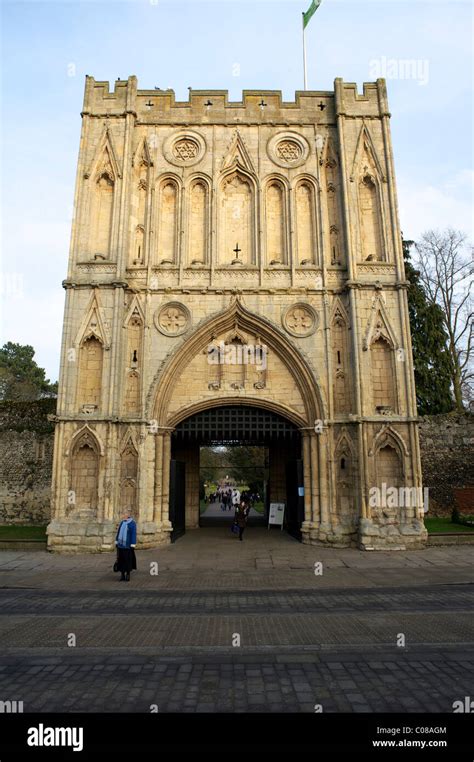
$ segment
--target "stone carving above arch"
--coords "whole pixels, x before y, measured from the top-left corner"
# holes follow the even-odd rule
[[[206,150],[206,143],[204,137],[198,133],[192,130],[180,130],[168,137],[163,146],[163,152],[165,157],[168,162],[176,166],[191,166],[202,160]]]
[[[267,143],[267,154],[272,161],[279,166],[286,168],[291,168],[300,166],[305,163],[308,158],[310,151],[309,144],[306,139],[298,133],[291,131],[285,131],[272,136]]]
[[[169,302],[162,306],[155,312],[154,321],[157,330],[163,334],[169,336],[178,336],[184,333],[187,329],[191,320],[191,314],[188,308],[183,304],[179,302]]]
[[[319,321],[318,315],[315,309],[310,305],[306,303],[296,303],[285,310],[282,316],[282,323],[286,331],[293,336],[300,338],[306,337],[312,335],[317,329]]]
[[[225,398],[231,400],[237,397],[246,403],[264,405],[278,404],[288,409],[288,414],[308,422],[304,425],[313,425],[315,420],[324,418],[324,406],[317,377],[307,360],[289,339],[285,332],[267,318],[248,310],[237,297],[232,299],[228,307],[210,318],[202,321],[186,339],[172,350],[157,372],[147,395],[146,416],[157,421],[161,425],[168,425],[183,396],[189,400],[189,387],[183,386],[181,379],[188,377],[204,378],[203,384],[196,387],[196,405],[210,404]],[[266,368],[265,378],[252,375],[247,378],[244,389],[219,388],[219,380],[217,376],[208,384],[206,348],[215,343],[220,343],[236,333],[244,339],[247,345],[251,342],[265,346],[268,350],[270,365]],[[285,385],[293,390],[290,400],[281,390],[277,378],[285,378]]]

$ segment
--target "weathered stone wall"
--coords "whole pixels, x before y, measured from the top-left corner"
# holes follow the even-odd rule
[[[0,402],[0,524],[46,524],[50,517],[50,494],[53,448],[53,425],[47,418],[48,413],[55,413],[56,399],[47,399],[34,402]]]
[[[430,506],[430,516],[443,515],[451,512],[456,502],[463,513],[474,512],[474,506],[463,497],[473,492],[467,488],[474,486],[474,414],[448,414],[436,416],[421,417],[419,430],[423,479],[424,486],[429,488]],[[459,488],[466,488],[465,492]]]

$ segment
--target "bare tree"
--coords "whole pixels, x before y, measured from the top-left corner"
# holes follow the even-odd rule
[[[448,349],[451,360],[451,378],[456,407],[459,411],[464,409],[464,399],[468,404],[473,395],[474,373],[472,364],[473,350],[472,276],[474,271],[472,254],[467,243],[467,236],[460,231],[449,228],[444,231],[430,230],[423,234],[420,242],[416,243],[417,259],[416,264],[420,272],[420,278],[430,301],[439,305],[443,310],[448,337]]]

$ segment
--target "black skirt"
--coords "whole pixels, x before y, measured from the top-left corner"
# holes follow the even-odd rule
[[[129,572],[137,568],[135,552],[134,548],[117,548],[117,557],[118,571],[123,572]]]

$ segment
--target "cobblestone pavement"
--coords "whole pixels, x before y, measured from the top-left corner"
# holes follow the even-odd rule
[[[24,701],[24,712],[149,712],[152,704],[157,704],[160,712],[237,712],[241,711],[314,712],[316,704],[320,704],[324,712],[451,712],[453,701],[472,695],[474,656],[459,650],[391,650],[373,654],[367,649],[365,653],[340,651],[328,653],[269,654],[202,654],[162,657],[151,654],[78,654],[62,656],[32,655],[0,658],[0,691],[3,698]]]
[[[44,553],[0,552],[0,700],[23,700],[25,711],[148,712],[153,703],[163,712],[314,711],[317,703],[326,712],[451,712],[453,702],[474,694],[473,548],[433,548],[409,553],[365,553],[304,547],[277,532],[253,530],[251,542],[235,544],[218,530],[199,530],[170,547],[138,553],[139,569],[130,583],[120,583],[110,570],[113,554],[63,557]],[[323,561],[323,576],[314,574],[314,563]],[[159,563],[159,575],[150,574],[150,563]],[[396,646],[401,633],[405,636],[405,647]],[[69,646],[73,633],[77,645]]]

